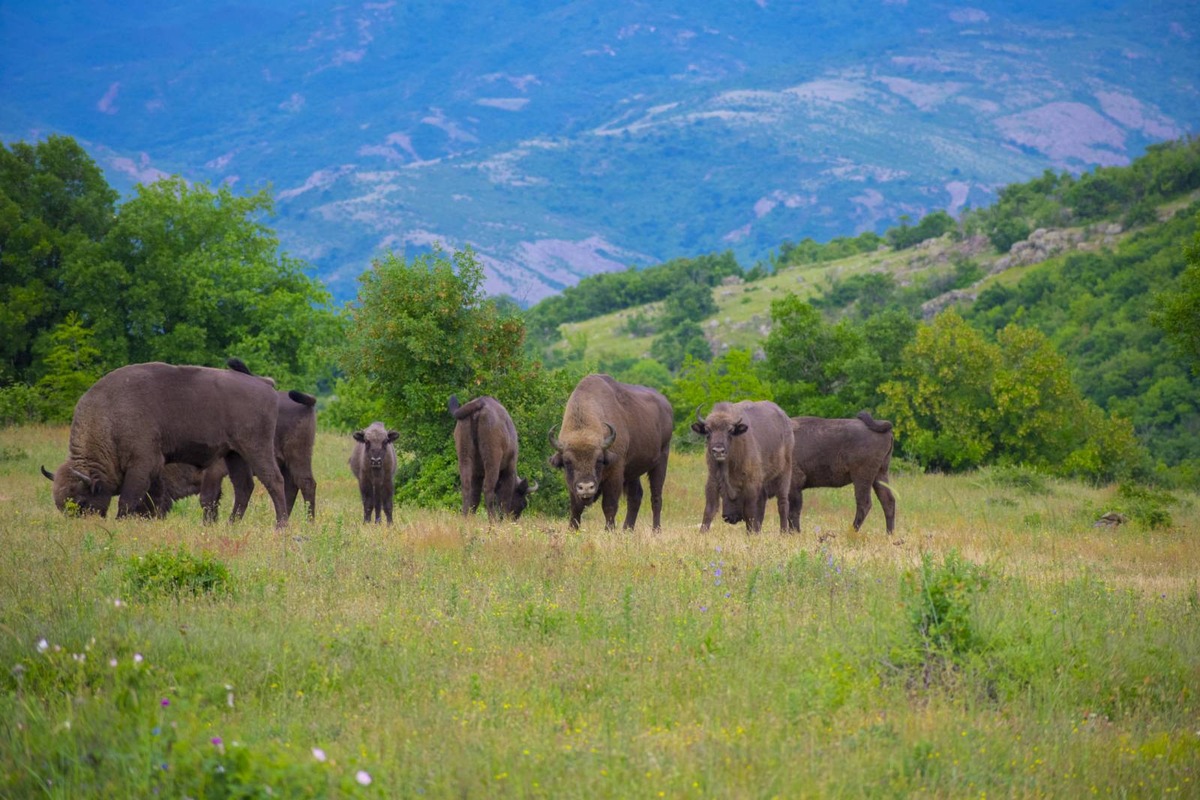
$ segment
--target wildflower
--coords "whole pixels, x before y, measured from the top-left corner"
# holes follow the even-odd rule
[[[707,606],[700,606],[700,612],[703,613],[707,612]]]
[[[326,762],[326,755],[324,751],[320,748],[314,747],[312,750],[313,757],[319,762]]]
[[[139,653],[135,653],[133,657],[134,664],[140,664],[144,660],[142,655]]]
[[[113,603],[114,607],[118,608],[122,607],[123,603],[121,599],[117,598],[116,597],[113,601]]]
[[[161,701],[161,706],[166,707],[170,706],[170,702],[168,698],[163,698]]]
[[[367,786],[372,783],[372,779],[368,772],[364,770],[359,770],[355,776],[356,781],[363,786]]]
[[[72,653],[72,659],[78,662],[83,663],[87,656],[83,653]]]
[[[118,660],[115,658],[111,658],[109,661],[109,666],[113,668],[117,667],[118,665]]]
[[[161,733],[161,729],[159,726],[155,726],[152,730],[151,732],[153,736],[157,736]]]
[[[38,652],[42,653],[46,652],[49,648],[49,644],[45,638],[38,640],[37,647]]]

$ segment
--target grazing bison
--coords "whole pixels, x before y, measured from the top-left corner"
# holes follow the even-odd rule
[[[719,504],[723,504],[727,521],[732,515],[745,520],[749,532],[761,531],[768,498],[776,497],[782,533],[787,531],[789,522],[789,489],[791,484],[793,439],[791,422],[784,411],[770,401],[743,401],[738,403],[718,402],[706,418],[701,417],[697,408],[697,420],[691,428],[706,439],[706,462],[708,471],[701,531],[708,531]]]
[[[852,419],[830,419],[802,416],[791,418],[795,441],[791,490],[790,525],[798,531],[803,489],[809,488],[836,488],[854,484],[856,508],[853,526],[856,531],[860,528],[871,507],[870,495],[872,486],[884,512],[888,534],[893,534],[896,500],[888,486],[890,462],[893,448],[892,422],[874,419],[864,410]]]
[[[551,465],[564,471],[570,495],[570,526],[578,529],[583,509],[600,497],[607,528],[613,529],[622,488],[626,495],[627,510],[624,527],[630,530],[635,524],[643,494],[640,476],[649,475],[654,530],[660,529],[662,490],[666,475],[673,423],[671,406],[662,394],[650,388],[617,382],[608,375],[589,375],[582,379],[569,397],[558,436],[551,427],[549,438],[556,452],[550,459]]]
[[[393,520],[394,483],[397,460],[393,443],[398,437],[398,432],[387,430],[383,423],[376,421],[366,428],[352,433],[356,442],[349,461],[350,469],[358,480],[364,513],[364,522],[370,522],[373,513],[376,524],[380,522],[381,512],[385,514],[389,526]]]
[[[274,457],[274,437],[278,413],[275,389],[262,379],[232,371],[192,366],[175,366],[157,362],[124,366],[101,377],[77,402],[71,427],[68,458],[53,475],[55,506],[64,511],[69,500],[85,512],[106,514],[113,495],[118,495],[118,518],[136,513],[148,496],[158,502],[164,497],[162,474],[164,463],[177,462],[204,469],[236,452],[264,485],[275,506],[277,527],[285,527],[288,517],[281,473]]]
[[[489,520],[508,515],[518,519],[528,503],[528,495],[537,489],[537,485],[520,478],[517,473],[518,439],[514,423],[503,405],[491,396],[479,397],[462,406],[453,394],[448,401],[449,412],[457,420],[454,433],[463,497],[462,512],[464,516],[474,513],[483,497]]]

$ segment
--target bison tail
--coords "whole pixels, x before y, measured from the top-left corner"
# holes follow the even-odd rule
[[[317,401],[317,397],[295,390],[289,390],[288,395],[291,400],[299,404],[311,407],[315,405]]]
[[[452,414],[457,420],[462,420],[468,418],[480,410],[483,406],[484,402],[484,398],[477,398],[459,407],[450,409]],[[452,396],[453,403],[457,406],[457,400],[456,396]]]
[[[42,465],[41,468],[41,473],[48,479],[52,481],[54,480],[54,475],[51,473]]]
[[[892,431],[893,425],[890,421],[882,420],[875,420],[867,411],[863,410],[856,415],[871,431],[878,433],[886,433]]]
[[[249,375],[253,374],[245,363],[240,359],[236,357],[231,357],[227,359],[226,366],[230,369],[234,371]]]

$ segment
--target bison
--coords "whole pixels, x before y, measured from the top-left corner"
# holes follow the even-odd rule
[[[692,429],[706,438],[706,461],[708,472],[701,530],[707,532],[720,503],[724,505],[727,521],[732,515],[729,509],[736,509],[736,517],[745,520],[748,532],[759,532],[765,519],[767,498],[776,497],[782,532],[787,532],[789,523],[789,492],[792,476],[793,435],[791,422],[784,411],[770,401],[744,401],[736,403],[721,402],[714,405],[707,418],[701,416],[698,409]]]
[[[896,503],[894,495],[888,486],[890,462],[893,449],[892,423],[884,420],[874,420],[868,412],[862,411],[853,419],[832,419],[804,416],[791,418],[795,441],[792,478],[790,519],[792,528],[798,530],[802,504],[802,491],[807,488],[837,488],[854,484],[856,507],[853,528],[859,530],[871,507],[870,495],[872,487],[884,511],[888,535],[893,534]]]
[[[461,406],[455,394],[449,398],[448,410],[456,420],[454,434],[462,491],[462,512],[465,517],[478,509],[482,495],[490,522],[508,515],[517,520],[526,507],[529,495],[538,488],[536,482],[532,484],[517,475],[518,439],[514,423],[505,407],[493,397],[483,395]]]
[[[140,513],[165,515],[175,501],[199,493],[205,523],[211,523],[217,520],[223,479],[228,475],[234,489],[234,504],[229,521],[236,521],[243,516],[253,490],[253,478],[245,461],[237,454],[231,452],[226,458],[202,470],[185,463],[166,464],[161,475],[161,482],[139,509]],[[315,482],[312,469],[312,457],[316,431],[315,397],[295,390],[277,392],[278,414],[275,435],[275,455],[283,477],[285,501],[290,516],[298,493],[302,493],[308,508],[308,519],[315,518]],[[226,362],[229,369],[248,375],[253,375],[241,359],[231,358]],[[271,378],[256,376],[274,386],[275,382]]]
[[[236,452],[264,485],[275,507],[277,527],[285,527],[288,519],[282,476],[274,456],[274,440],[278,411],[275,389],[263,379],[234,371],[154,362],[121,367],[100,378],[77,402],[70,430],[68,459],[52,475],[54,504],[63,511],[70,501],[83,511],[106,515],[112,496],[118,495],[118,518],[136,513],[148,496],[158,501],[164,496],[162,474],[165,463],[177,462],[204,469]]]
[[[349,461],[350,469],[358,480],[364,515],[364,522],[370,522],[373,513],[376,524],[380,522],[381,512],[385,515],[389,526],[393,521],[394,484],[397,461],[393,443],[399,436],[397,431],[388,430],[382,422],[375,421],[366,428],[352,433],[356,442]]]
[[[888,534],[894,533],[895,497],[888,485],[890,461],[893,447],[892,423],[882,420],[874,420],[868,412],[862,411],[853,419],[831,419],[802,416],[792,418],[792,426],[795,439],[789,505],[789,529],[798,530],[803,499],[801,494],[805,488],[838,488],[854,483],[857,511],[852,525],[858,531],[870,510],[870,494],[872,486],[884,511]],[[724,504],[723,519],[734,525],[743,518],[737,503]]]
[[[621,383],[607,375],[593,374],[582,378],[568,399],[558,436],[552,427],[548,436],[555,450],[549,464],[564,471],[570,497],[570,526],[578,529],[583,509],[600,497],[607,528],[613,530],[621,491],[625,492],[627,509],[623,528],[632,529],[636,521],[643,494],[640,477],[645,474],[649,477],[654,530],[660,529],[663,484],[666,475],[673,424],[672,407],[662,394],[647,387]]]

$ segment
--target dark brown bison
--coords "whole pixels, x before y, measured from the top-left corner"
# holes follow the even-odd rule
[[[650,388],[617,382],[608,375],[589,375],[582,379],[569,397],[558,436],[551,428],[549,438],[556,451],[550,460],[551,465],[564,471],[570,495],[570,526],[577,529],[584,508],[600,497],[607,529],[613,528],[622,489],[626,496],[627,510],[624,527],[630,530],[635,524],[643,494],[640,476],[649,475],[654,530],[660,528],[662,490],[666,475],[673,424],[671,406],[662,394]]]
[[[831,419],[802,416],[792,418],[794,440],[792,475],[789,502],[789,528],[798,531],[803,500],[802,491],[809,488],[840,488],[852,483],[855,487],[856,513],[853,524],[855,531],[860,528],[870,509],[870,495],[872,487],[884,511],[888,534],[894,533],[895,497],[888,486],[890,462],[893,446],[892,423],[873,419],[865,410],[852,419]],[[741,520],[743,514],[737,504],[725,504],[723,515],[726,521],[735,524]]]
[[[164,466],[159,486],[155,487],[139,509],[140,513],[165,515],[175,501],[199,493],[205,524],[215,522],[218,516],[223,480],[228,475],[234,490],[234,504],[230,519],[231,523],[242,518],[253,490],[253,478],[247,463],[237,454],[231,452],[227,457],[202,470],[186,463],[169,463]],[[308,507],[309,520],[315,517],[315,481],[312,469],[312,456],[316,432],[315,397],[295,390],[276,392],[278,412],[275,435],[275,455],[284,480],[284,493],[289,516],[293,510],[298,491],[302,494]],[[248,375],[253,375],[241,359],[231,358],[226,362],[229,369]],[[263,376],[255,376],[274,387],[274,380]]]
[[[284,482],[284,495],[289,514],[293,511],[298,492],[304,498],[310,520],[315,518],[315,496],[316,484],[312,469],[312,454],[316,433],[315,397],[295,390],[277,393],[278,413],[275,440],[275,454]],[[230,518],[231,523],[242,518],[253,490],[253,477],[246,463],[237,453],[230,453],[226,458],[202,470],[188,464],[173,463],[165,465],[162,475],[161,496],[157,501],[160,513],[165,514],[175,500],[199,494],[205,524],[215,522],[218,516],[224,477],[229,476],[234,492],[234,503]]]
[[[160,501],[163,496],[162,470],[166,463],[177,462],[204,469],[236,452],[265,487],[275,506],[277,527],[285,527],[288,517],[281,473],[274,457],[274,438],[278,413],[275,389],[261,378],[214,368],[149,363],[124,366],[103,376],[80,398],[75,409],[70,433],[68,458],[53,475],[53,497],[60,511],[71,501],[84,511],[106,514],[113,495],[118,495],[118,518],[137,512],[148,496]]]
[[[725,519],[731,518],[730,509],[736,509],[736,516],[745,520],[748,532],[760,532],[765,517],[767,500],[772,496],[777,499],[781,530],[786,533],[789,522],[789,489],[791,484],[793,439],[791,422],[784,411],[770,401],[744,401],[736,403],[720,402],[715,405],[706,419],[697,411],[697,420],[691,428],[706,439],[706,461],[708,472],[701,530],[707,532],[720,504],[725,506]]]
[[[888,534],[893,534],[896,503],[894,495],[888,487],[890,463],[893,447],[892,422],[875,420],[864,410],[852,419],[830,419],[802,416],[791,418],[795,441],[791,493],[790,526],[798,531],[802,504],[802,491],[808,488],[836,488],[854,484],[856,511],[853,526],[856,531],[860,528],[871,507],[870,495],[872,487],[884,512]]]
[[[398,432],[388,430],[383,423],[376,421],[366,428],[352,433],[356,442],[349,461],[350,469],[358,480],[364,513],[364,522],[370,522],[373,513],[376,524],[381,521],[381,512],[386,515],[388,525],[393,523],[394,484],[397,461],[393,443],[399,436]]]
[[[510,514],[513,519],[518,519],[528,503],[528,495],[537,489],[537,485],[520,478],[517,473],[518,439],[514,423],[503,405],[491,396],[479,397],[462,406],[453,394],[447,407],[456,420],[454,435],[460,475],[462,496],[462,512],[464,516],[475,513],[482,496],[490,521]]]

